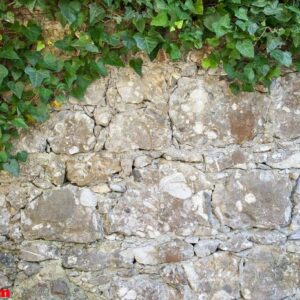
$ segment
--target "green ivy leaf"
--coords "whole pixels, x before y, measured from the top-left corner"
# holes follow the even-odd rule
[[[7,82],[9,83],[7,84],[11,91],[20,99],[21,99],[24,89],[24,87],[25,87],[23,82],[19,82],[21,81],[14,83],[16,82],[9,81],[11,82]]]
[[[142,34],[138,33],[134,35],[134,38],[136,42],[137,46],[140,50],[144,51],[149,55],[156,47],[159,43],[159,42],[156,38],[147,36],[143,36]]]
[[[23,118],[14,118],[11,122],[15,127],[20,128],[28,128],[28,125],[26,123]]]
[[[254,45],[252,41],[247,39],[246,40],[238,41],[236,44],[236,49],[245,57],[250,58],[254,58]]]
[[[49,78],[49,72],[45,70],[38,70],[34,68],[30,67],[26,67],[25,69],[25,73],[28,75],[32,85],[34,88],[40,86],[45,79],[48,78]]]
[[[89,22],[92,26],[93,25],[102,20],[105,16],[105,12],[98,4],[94,3],[93,3],[89,5]]]
[[[121,58],[120,57],[116,52],[111,52],[113,53],[106,54],[103,59],[104,63],[112,66],[119,67],[124,67],[125,65]]]
[[[269,53],[277,48],[283,44],[282,39],[279,37],[268,36],[267,41],[267,53]]]
[[[194,6],[194,10],[195,14],[199,15],[203,15],[204,8],[203,5],[203,0],[196,0]]]
[[[20,169],[19,164],[16,159],[10,159],[9,162],[4,163],[3,165],[3,169],[8,172],[14,176],[19,176],[19,173]]]
[[[172,60],[177,60],[181,58],[181,53],[180,49],[176,44],[172,43],[170,43],[168,48],[167,51],[169,53]]]
[[[20,58],[16,52],[11,48],[6,48],[0,51],[0,58],[8,59],[13,60],[15,60],[20,59]]]
[[[75,22],[77,19],[77,14],[80,10],[81,6],[79,2],[77,1],[62,0],[59,4],[58,6],[59,6],[61,13],[66,20],[71,24]]]
[[[20,151],[22,152],[18,152],[16,156],[16,158],[17,160],[22,162],[26,162],[28,157],[28,153],[25,151]]]
[[[277,49],[278,50],[275,50],[270,53],[271,57],[272,57],[281,64],[287,67],[290,67],[292,63],[292,56],[290,52],[286,51],[282,51]]]
[[[142,75],[142,68],[143,60],[139,58],[135,59],[131,59],[129,62],[130,67],[134,69],[136,73],[140,75],[141,77]]]
[[[7,152],[3,151],[0,151],[0,163],[4,163],[8,160],[8,156]]]
[[[168,22],[169,22],[168,18],[168,14],[164,11],[160,11],[162,12],[159,12],[157,16],[153,18],[150,24],[153,26],[166,27],[168,26]]]
[[[8,74],[8,70],[7,69],[4,65],[0,64],[0,85],[1,85],[4,79],[5,78],[6,78]]]

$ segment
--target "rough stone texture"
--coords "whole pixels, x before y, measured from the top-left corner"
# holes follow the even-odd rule
[[[60,189],[54,189],[44,192],[43,195],[30,202],[21,213],[21,221],[23,234],[28,239],[32,240],[41,238],[43,239],[81,243],[85,243],[97,240],[102,237],[102,227],[100,218],[96,210],[97,200],[97,195],[88,189],[79,190],[75,187],[71,186],[67,186]]]
[[[142,78],[129,69],[111,69],[108,77],[97,80],[88,90],[84,101],[79,102],[74,99],[53,112],[47,122],[21,134],[16,150],[26,150],[30,153],[28,163],[22,164],[20,177],[16,178],[0,171],[0,288],[11,288],[15,300],[45,300],[300,300],[300,74],[288,74],[274,82],[271,94],[255,93],[232,96],[219,70],[213,72],[200,70],[193,61],[200,61],[195,52],[188,57],[192,61],[176,63],[146,62]]]
[[[214,210],[221,223],[235,229],[251,227],[264,228],[272,229],[287,226],[290,222],[292,207],[290,199],[292,191],[292,186],[286,173],[282,175],[273,171],[257,170],[251,171],[239,171],[235,172],[223,183],[218,183],[214,192],[213,203]]]

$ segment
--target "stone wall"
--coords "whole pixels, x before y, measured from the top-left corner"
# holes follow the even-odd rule
[[[300,76],[293,73],[287,74],[274,84],[271,95],[259,92],[232,97],[221,73],[204,73],[192,61],[178,64],[164,63],[147,63],[142,79],[128,69],[112,70],[109,77],[96,82],[89,88],[84,102],[72,101],[53,112],[47,122],[23,135],[18,147],[30,153],[29,160],[22,168],[20,178],[13,178],[3,172],[0,176],[0,288],[7,287],[13,291],[13,299],[32,300],[84,299],[163,300],[218,300],[241,299],[265,300],[300,299]]]

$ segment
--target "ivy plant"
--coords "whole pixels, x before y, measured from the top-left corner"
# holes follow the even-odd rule
[[[197,0],[94,0],[10,0],[0,0],[0,168],[18,176],[20,161],[26,161],[27,156],[25,152],[14,153],[13,142],[18,136],[20,131],[38,122],[47,120],[50,105],[55,106],[66,100],[69,95],[81,99],[90,83],[101,76],[108,76],[107,66],[123,67],[127,64],[142,76],[142,60],[133,56],[135,52],[143,51],[153,60],[162,48],[172,60],[181,59],[182,55],[191,49],[208,49],[205,57],[198,63],[205,69],[222,66],[226,72],[233,94],[241,91],[252,92],[258,84],[269,88],[274,78],[280,76],[283,68],[292,68],[299,71],[300,29],[300,5],[298,0],[217,0],[213,1]]]

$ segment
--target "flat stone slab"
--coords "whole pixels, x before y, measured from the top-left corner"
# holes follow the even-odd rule
[[[25,237],[30,240],[37,239],[55,240],[60,241],[83,243],[87,243],[101,239],[103,234],[101,221],[96,211],[97,199],[94,193],[87,189],[80,190],[73,186],[67,186],[62,188],[46,191],[35,200],[29,203],[23,211],[21,215],[22,231]]]

